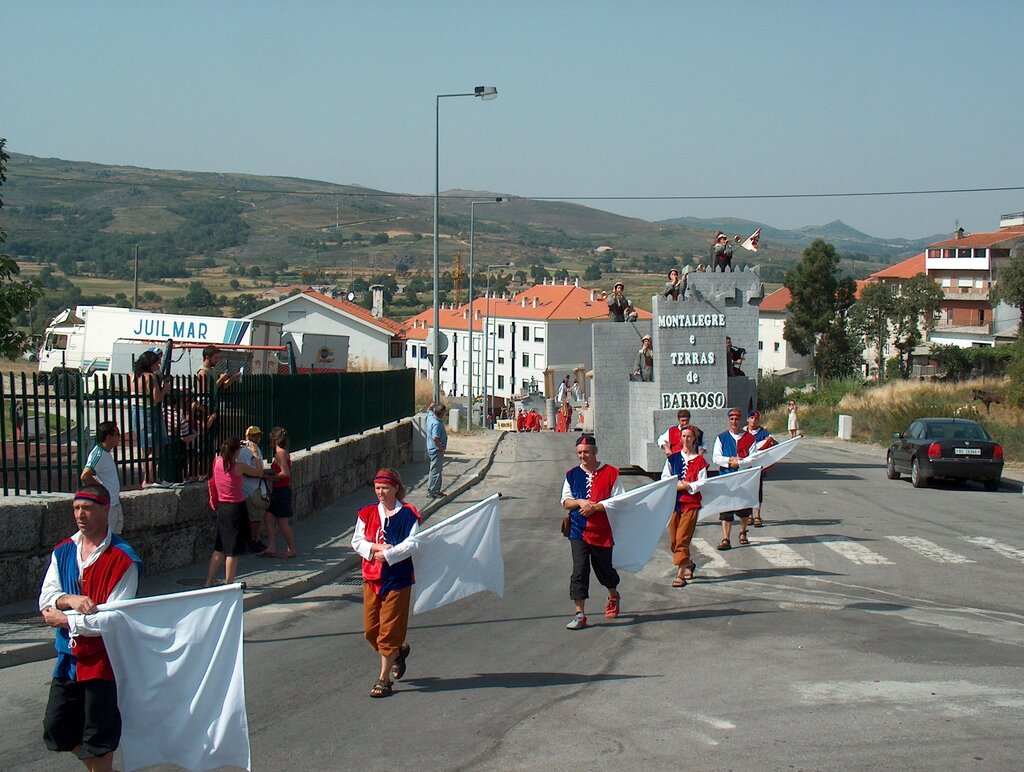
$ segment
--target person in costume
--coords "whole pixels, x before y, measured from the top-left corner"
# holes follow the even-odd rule
[[[734,407],[728,413],[728,430],[716,436],[711,460],[719,467],[720,474],[734,473],[739,467],[741,459],[746,453],[741,457],[738,444],[747,434],[741,425],[741,412]],[[739,516],[741,524],[739,542],[742,546],[749,544],[747,532],[753,508],[745,508],[740,510],[722,512],[719,516],[723,531],[723,539],[717,546],[718,551],[731,550],[731,529],[734,518]]]
[[[692,580],[696,566],[691,557],[690,546],[702,500],[700,490],[707,478],[708,464],[696,447],[696,427],[688,426],[681,430],[682,450],[667,456],[661,479],[677,478],[677,502],[669,524],[670,548],[678,572],[672,583],[673,587],[683,587]]]
[[[54,547],[37,603],[45,623],[56,629],[55,646],[57,653],[43,725],[44,742],[50,751],[74,753],[89,770],[110,770],[121,735],[121,724],[114,673],[102,639],[90,620],[100,603],[134,598],[143,569],[142,561],[131,547],[109,529],[110,494],[103,485],[92,484],[81,487],[74,496],[73,509],[77,532]],[[68,616],[64,611],[75,611],[81,614]]]
[[[665,453],[666,457],[679,452],[682,448],[682,433],[684,429],[692,426],[696,434],[696,448],[702,455],[705,451],[703,432],[697,427],[690,424],[691,412],[684,408],[677,411],[677,425],[669,428],[656,441]]]
[[[773,436],[759,424],[760,415],[759,411],[749,411],[747,418],[746,434],[738,443],[738,451],[742,459],[748,457],[751,453],[769,448],[777,444]],[[758,505],[753,511],[753,526],[759,528],[763,526],[763,520],[761,515],[763,498],[763,487],[764,469],[759,476]]]
[[[604,500],[625,492],[617,468],[598,462],[596,439],[591,435],[584,434],[577,440],[576,449],[580,464],[567,471],[561,494],[562,507],[569,512],[568,538],[570,543],[573,565],[570,583],[570,597],[575,605],[575,614],[566,629],[577,630],[586,628],[585,602],[588,597],[591,567],[598,580],[608,591],[608,598],[605,608],[605,617],[612,619],[618,617],[620,606],[619,575],[613,566],[612,557],[614,541],[609,521],[603,504]]]
[[[370,697],[380,698],[391,695],[394,681],[404,677],[410,647],[406,640],[411,602],[412,586],[415,581],[411,549],[422,517],[414,506],[403,502],[405,490],[397,471],[384,467],[374,476],[374,491],[379,502],[362,508],[358,513],[351,545],[362,558],[364,621],[364,635],[374,650],[380,654],[380,670],[378,678],[371,688]]]

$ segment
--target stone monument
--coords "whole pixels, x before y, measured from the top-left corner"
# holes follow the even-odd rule
[[[621,468],[634,467],[651,472],[660,472],[666,456],[655,440],[677,421],[677,409],[686,408],[691,411],[691,423],[703,430],[709,460],[715,436],[726,429],[728,408],[737,407],[745,414],[755,408],[758,355],[758,307],[765,293],[757,270],[745,269],[726,272],[689,272],[686,293],[677,300],[659,295],[652,298],[653,319],[639,322],[603,322],[592,325],[594,427],[602,460]],[[652,335],[654,368],[651,382],[630,380],[643,335]],[[745,350],[742,360],[733,364],[727,354],[727,336],[734,351]]]

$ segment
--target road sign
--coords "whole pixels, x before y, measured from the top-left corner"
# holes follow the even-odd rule
[[[445,333],[441,332],[438,336],[438,345],[439,353],[443,354],[447,351],[449,343],[448,337]],[[435,353],[434,338],[434,333],[432,329],[428,328],[427,332],[426,343],[427,351],[428,355]]]
[[[445,354],[441,354],[439,361],[439,367],[443,366],[449,356]],[[432,367],[434,363],[434,354],[428,354],[427,357]]]

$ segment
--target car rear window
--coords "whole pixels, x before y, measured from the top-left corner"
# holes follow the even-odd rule
[[[979,424],[969,423],[951,423],[949,424],[933,424],[929,426],[928,437],[934,439],[980,440],[982,441],[990,439],[983,427]]]

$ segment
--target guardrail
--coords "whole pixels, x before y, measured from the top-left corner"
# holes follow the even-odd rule
[[[98,375],[86,380],[75,374],[6,374],[0,378],[0,474],[3,495],[74,491],[100,422],[115,421],[122,434],[114,455],[124,489],[138,488],[146,476],[177,483],[207,476],[220,441],[229,436],[242,437],[249,424],[262,427],[264,457],[272,455],[269,433],[274,425],[287,428],[293,450],[357,434],[409,416],[414,412],[414,371],[406,370],[374,372],[283,375],[251,375],[225,389],[206,393],[197,389],[197,381],[190,376],[172,377],[170,393],[155,406],[149,393],[138,393],[131,375]]]

